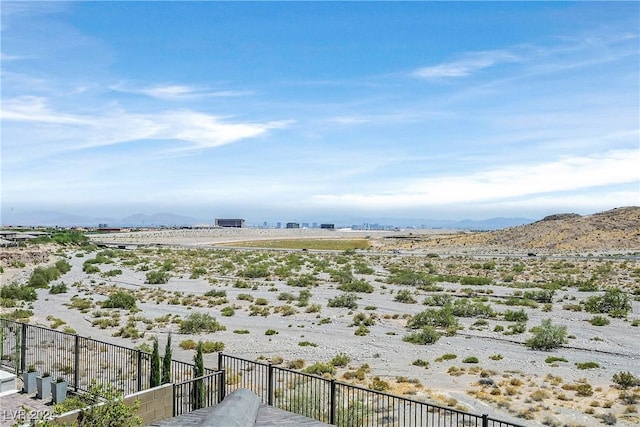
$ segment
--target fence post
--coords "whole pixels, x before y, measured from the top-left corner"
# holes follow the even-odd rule
[[[329,423],[331,424],[335,424],[336,400],[336,383],[335,379],[331,379],[330,394],[330,416]]]
[[[268,363],[268,392],[267,403],[269,406],[273,406],[274,382],[273,384],[273,365],[270,363]]]
[[[488,416],[487,414],[483,414],[482,417],[482,427],[488,427]]]
[[[177,385],[174,383],[173,382],[172,388],[173,392],[173,396],[172,400],[173,404],[172,415],[174,417],[176,417],[177,413],[177,398],[176,400],[177,394]]]
[[[219,371],[222,370],[223,370],[222,363],[223,358],[223,354],[224,353],[220,352],[218,354],[218,365],[217,367]]]
[[[140,350],[136,350],[137,352],[137,391],[142,391],[142,351]]]
[[[28,325],[25,323],[22,324],[21,339],[21,353],[20,368],[20,372],[25,372],[26,364],[26,345],[27,329]]]
[[[75,334],[74,337],[74,391],[77,392],[79,387],[79,382],[80,360],[79,336],[79,335]]]
[[[226,392],[226,385],[225,387],[226,381],[226,377],[225,370],[223,369],[218,369],[221,373],[219,381],[218,399],[218,403],[222,402],[224,400]]]

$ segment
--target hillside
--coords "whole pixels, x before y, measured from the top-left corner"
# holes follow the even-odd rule
[[[640,251],[640,206],[615,208],[611,210],[584,216],[576,214],[559,214],[546,217],[539,221],[529,224],[496,231],[477,233],[464,233],[446,236],[415,236],[408,241],[403,242],[396,238],[396,246],[413,249],[442,247],[473,248],[483,247],[488,248],[498,247],[513,250],[552,252],[628,251]]]

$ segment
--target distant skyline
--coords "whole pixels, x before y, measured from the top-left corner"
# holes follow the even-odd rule
[[[119,218],[138,213],[170,212],[197,218],[234,217],[265,219],[381,218],[480,219],[499,217],[539,218],[557,212],[588,214],[621,206],[640,205],[640,4],[636,2],[13,2],[1,2],[1,102],[1,208],[3,217],[36,211]]]

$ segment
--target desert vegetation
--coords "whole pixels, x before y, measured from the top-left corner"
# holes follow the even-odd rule
[[[473,401],[481,399],[514,418],[550,423],[558,418],[557,408],[582,414],[599,423],[604,417],[615,417],[619,425],[638,421],[637,413],[628,410],[640,393],[637,367],[631,363],[640,316],[640,264],[637,259],[576,254],[559,258],[464,253],[395,253],[368,245],[361,247],[314,246],[306,240],[260,242],[261,246],[280,250],[185,247],[141,247],[133,250],[66,247],[49,264],[23,270],[29,274],[0,288],[3,316],[58,328],[70,327],[82,334],[112,339],[124,345],[152,347],[153,340],[172,332],[176,342],[174,357],[189,361],[200,342],[206,366],[215,366],[214,352],[224,351],[244,357],[271,361],[296,369],[462,409],[473,409]],[[589,405],[594,399],[602,403],[597,407]],[[455,390],[444,394],[439,389]]]

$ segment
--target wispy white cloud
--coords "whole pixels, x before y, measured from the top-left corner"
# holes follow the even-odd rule
[[[371,192],[367,194],[325,194],[314,197],[314,203],[322,205],[326,204],[376,209],[382,209],[468,203],[496,202],[542,194],[579,190],[617,184],[640,183],[640,173],[637,167],[640,162],[640,150],[617,150],[598,155],[578,157],[567,157],[550,162],[526,165],[511,165],[464,175],[444,176],[433,178],[419,179],[394,183],[394,188],[388,188],[383,192]]]
[[[5,101],[1,113],[2,120],[20,122],[64,126],[64,144],[57,147],[61,151],[119,144],[142,139],[157,140],[178,140],[190,143],[176,148],[176,150],[187,150],[212,148],[265,134],[272,129],[283,129],[293,122],[287,120],[263,122],[234,122],[228,117],[221,117],[188,110],[166,111],[156,113],[136,114],[117,109],[101,115],[83,115],[57,112],[48,106],[45,97],[24,96]],[[50,145],[50,141],[42,144]]]
[[[457,60],[436,65],[421,68],[414,71],[413,76],[421,78],[437,78],[460,77],[467,77],[481,70],[504,63],[518,61],[517,55],[507,50],[493,50],[491,51],[486,51],[470,52],[463,54],[461,58]]]
[[[206,88],[183,85],[175,84],[161,85],[137,88],[121,83],[109,86],[109,89],[119,92],[143,95],[158,99],[168,100],[187,99],[210,97],[236,97],[249,95],[253,92],[241,90],[223,90],[217,91]]]

